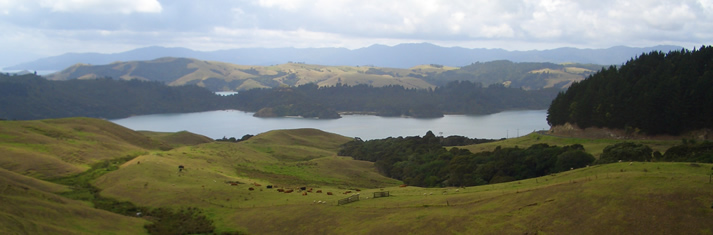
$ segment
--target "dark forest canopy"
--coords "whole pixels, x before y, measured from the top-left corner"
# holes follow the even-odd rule
[[[448,138],[438,137],[429,131],[422,137],[416,136],[379,139],[364,141],[358,138],[344,144],[340,148],[338,155],[373,162],[378,171],[385,176],[400,180],[409,185],[426,187],[471,186],[507,182],[538,177],[596,164],[604,164],[624,161],[628,162],[632,161],[643,162],[652,161],[713,163],[713,143],[706,141],[698,143],[694,141],[686,141],[681,145],[671,147],[662,155],[659,151],[654,152],[649,146],[630,142],[621,142],[605,147],[599,159],[586,152],[583,146],[579,144],[564,146],[551,146],[545,143],[532,145],[526,148],[502,148],[498,146],[495,150],[473,153],[468,150],[455,147],[445,149]],[[473,139],[474,144],[494,141]]]
[[[386,176],[401,180],[410,185],[429,187],[458,186],[470,186],[511,181],[532,178],[586,166],[593,163],[596,159],[590,154],[586,153],[581,145],[576,145],[561,147],[544,144],[537,144],[525,149],[517,148],[498,148],[491,152],[472,153],[466,149],[452,148],[448,150],[442,147],[444,138],[438,138],[430,131],[422,137],[417,136],[392,138],[364,141],[360,139],[355,139],[343,145],[338,154],[342,156],[350,156],[355,159],[374,162],[378,171]]]
[[[241,110],[256,111],[266,107],[282,107],[286,109],[293,107],[317,106],[340,112],[362,112],[374,114],[381,116],[408,116],[426,118],[441,117],[446,113],[471,114],[486,114],[515,109],[545,109],[553,97],[560,91],[556,88],[528,91],[520,89],[508,88],[501,85],[493,85],[485,87],[478,83],[473,83],[466,81],[456,81],[435,89],[409,89],[399,86],[374,87],[366,85],[348,86],[339,84],[331,87],[319,87],[313,83],[291,88],[255,89],[241,92],[237,95],[233,96]]]
[[[310,118],[340,118],[338,112],[362,112],[383,116],[442,117],[444,113],[475,114],[486,114],[515,109],[545,109],[559,90],[555,88],[529,91],[496,85],[485,87],[477,83],[465,82],[451,82],[445,86],[432,89],[408,89],[398,86],[373,87],[365,85],[352,86],[340,85],[329,87],[319,87],[313,83],[295,87],[246,90],[231,96],[218,96],[204,88],[192,85],[171,87],[159,82],[148,82],[136,80],[116,80],[109,78],[57,81],[50,81],[32,74],[17,76],[2,74],[0,78],[0,118],[5,119],[25,120],[82,116],[112,119],[138,115],[166,113],[181,113],[228,109],[234,109],[252,112],[257,112],[256,116],[300,116]]]
[[[204,88],[192,86],[169,87],[159,82],[145,82],[137,80],[125,81],[119,81],[108,78],[82,80],[50,81],[32,74],[17,76],[11,76],[0,73],[0,118],[14,120],[26,120],[70,117],[121,118],[136,115],[167,113],[179,113],[215,110],[222,108],[219,97]]]
[[[665,53],[655,51],[643,54],[637,58],[630,60],[619,68],[613,66],[603,69],[585,80],[574,84],[565,92],[559,94],[553,101],[548,111],[548,123],[553,126],[571,123],[581,128],[594,127],[603,127],[628,130],[649,134],[666,134],[677,135],[687,131],[713,127],[713,46],[704,46],[697,50],[684,50]]]

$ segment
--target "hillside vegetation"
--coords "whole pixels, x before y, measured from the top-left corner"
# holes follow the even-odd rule
[[[0,73],[0,119],[27,120],[72,117],[88,117],[112,119],[144,114],[194,112],[224,109],[219,97],[204,88],[194,86],[169,87],[159,82],[144,82],[137,80],[125,81],[106,78],[96,79],[60,81],[50,81],[36,75],[30,74],[18,76],[10,76]]]
[[[389,86],[399,86],[409,89],[426,89],[444,85],[452,81],[468,81],[485,85],[496,84],[504,84],[511,87],[528,89],[565,88],[575,81],[579,81],[603,66],[587,64],[519,63],[507,61],[498,61],[478,63],[459,68],[434,64],[416,66],[408,69],[367,66],[328,66],[299,63],[291,63],[268,66],[257,66],[239,65],[221,62],[182,58],[165,57],[149,61],[137,61],[119,62],[103,65],[78,64],[46,77],[52,80],[89,79],[109,77],[126,80],[135,79],[146,81],[158,81],[172,86],[189,85],[193,84],[204,87],[212,91],[241,91],[256,88],[271,88],[283,86],[296,86],[312,83],[322,86],[333,86],[340,84],[351,86],[360,85],[368,85],[376,87]]]
[[[690,131],[713,128],[713,46],[703,46],[699,49],[675,51],[664,53],[655,51],[643,54],[629,61],[622,66],[603,69],[585,80],[575,83],[565,92],[558,95],[553,101],[548,111],[547,121],[552,127],[570,123],[580,128],[601,127],[626,130],[633,133],[678,135]]]
[[[545,109],[560,89],[552,88],[537,90],[526,90],[515,88],[507,88],[499,83],[485,87],[481,84],[464,81],[453,81],[444,86],[431,89],[408,89],[401,86],[388,86],[376,87],[368,85],[349,86],[340,83],[334,86],[322,87],[312,83],[289,87],[254,89],[227,96],[219,96],[203,88],[193,85],[171,87],[159,82],[151,82],[136,80],[117,80],[106,78],[60,81],[47,80],[34,74],[12,76],[0,73],[0,118],[14,120],[31,120],[48,118],[87,117],[116,119],[137,115],[168,113],[181,113],[231,109],[253,112],[259,117],[296,116],[307,118],[332,119],[341,117],[338,112],[349,112],[368,113],[384,116],[406,116],[422,118],[442,117],[446,113],[471,114],[486,114],[519,109]]]

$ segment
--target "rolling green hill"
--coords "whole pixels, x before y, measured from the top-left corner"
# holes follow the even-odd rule
[[[377,174],[373,163],[335,156],[338,146],[352,139],[312,129],[279,130],[263,133],[241,142],[203,142],[200,137],[189,133],[157,133],[135,132],[99,119],[72,118],[38,121],[1,121],[0,152],[11,150],[37,156],[33,158],[2,155],[5,162],[13,161],[26,168],[13,168],[7,163],[0,165],[0,198],[4,203],[0,210],[0,225],[7,233],[118,234],[139,234],[148,232],[142,226],[155,220],[151,218],[133,218],[91,208],[91,204],[68,199],[56,194],[75,188],[48,182],[42,179],[84,171],[89,164],[133,154],[137,157],[117,166],[111,165],[104,174],[91,181],[103,197],[129,201],[137,206],[155,208],[200,208],[213,223],[216,233],[228,232],[258,234],[373,234],[377,233],[414,234],[702,234],[713,234],[713,189],[709,179],[713,164],[630,162],[598,165],[520,181],[463,188],[440,188],[402,187],[400,182]],[[581,140],[530,135],[489,144],[485,146],[527,145],[544,142],[561,145],[586,142]],[[338,207],[336,201],[358,192],[361,200]],[[27,171],[55,164],[75,171]],[[61,158],[81,150],[77,162]],[[390,197],[372,198],[376,192],[389,192]],[[278,192],[276,188],[296,190],[291,193]],[[299,192],[300,187],[313,190]],[[37,161],[44,158],[56,160]],[[480,145],[467,147],[478,149]]]
[[[97,162],[127,155],[133,155],[153,149],[171,149],[167,144],[107,121],[88,118],[67,118],[65,119],[49,119],[33,121],[0,121],[0,167],[10,171],[43,179],[64,176],[78,173],[88,169],[90,165]]]
[[[295,86],[312,83],[322,86],[333,86],[337,84],[350,85],[366,84],[377,87],[396,85],[407,88],[426,89],[446,84],[451,81],[462,80],[481,83],[487,85],[499,83],[514,87],[521,87],[527,89],[537,89],[553,87],[568,87],[572,82],[581,80],[601,67],[596,65],[537,63],[515,63],[507,61],[498,61],[478,63],[460,68],[438,65],[421,65],[406,69],[365,66],[327,66],[298,63],[291,63],[268,66],[257,66],[239,65],[221,62],[196,60],[197,59],[167,57],[149,61],[116,62],[104,65],[77,64],[59,72],[46,76],[52,80],[84,79],[108,77],[127,80],[132,79],[163,82],[173,86],[196,84],[214,91],[232,91],[285,86]]]

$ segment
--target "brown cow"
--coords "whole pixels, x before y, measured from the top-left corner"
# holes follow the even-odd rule
[[[253,186],[258,186],[258,187],[262,185],[257,183],[252,183],[255,185]]]
[[[345,194],[352,193],[352,191],[346,191],[342,194]]]
[[[327,195],[333,195],[333,193],[331,192],[327,192]]]
[[[252,191],[255,189],[251,187],[250,186],[249,190]]]
[[[233,182],[229,184],[232,186],[237,186],[238,184],[239,183],[235,183]]]
[[[280,192],[284,192],[284,189],[280,188],[278,188],[277,191]]]
[[[307,192],[303,192],[302,195],[305,196],[307,195]]]
[[[316,193],[322,193],[322,190],[317,190]]]
[[[407,187],[407,185],[405,184],[403,184],[398,187]]]
[[[293,189],[287,189],[289,190],[285,190],[284,193],[290,193],[294,191]]]

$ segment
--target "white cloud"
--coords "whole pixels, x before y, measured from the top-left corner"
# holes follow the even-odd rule
[[[140,13],[160,13],[162,10],[161,4],[156,0],[40,0],[40,6],[42,7],[51,9],[51,11],[56,12],[105,13],[119,13],[123,14]]]
[[[713,43],[713,0],[580,0],[576,1],[554,0],[514,0],[502,1],[480,0],[261,0],[240,1],[228,0],[195,1],[189,0],[167,0],[160,3],[156,0],[0,0],[0,31],[13,33],[0,36],[0,51],[21,50],[36,50],[35,53],[51,53],[87,51],[114,52],[118,49],[156,45],[183,47],[200,50],[213,50],[244,47],[339,47],[356,48],[377,44],[391,45],[413,42],[429,42],[447,46],[498,48],[513,50],[546,49],[560,47],[602,48],[620,45],[633,46],[652,46],[662,44],[674,44],[689,47]]]

